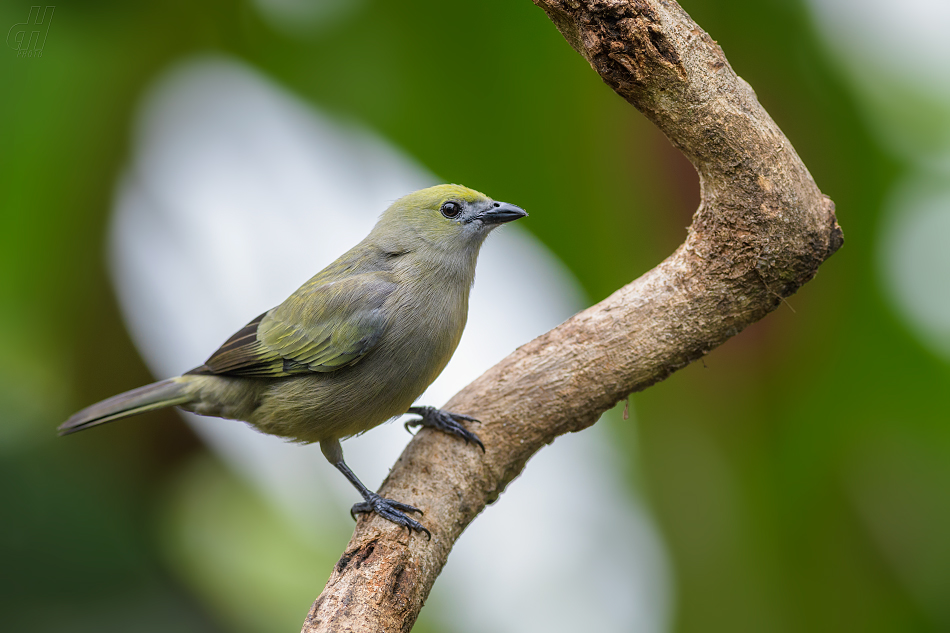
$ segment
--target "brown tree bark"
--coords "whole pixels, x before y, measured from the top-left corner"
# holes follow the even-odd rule
[[[410,443],[382,487],[381,494],[422,508],[431,541],[374,516],[361,518],[352,539],[306,619],[302,631],[409,631],[460,533],[488,503],[495,501],[534,453],[562,434],[587,428],[618,401],[669,376],[767,314],[814,276],[819,265],[841,246],[843,239],[830,199],[822,195],[794,149],[757,100],[752,88],[734,73],[717,44],[672,0],[536,0],[574,49],[586,58],[607,84],[656,124],[698,169],[702,200],[682,246],[655,268],[596,305],[517,350],[451,399],[444,408],[473,415],[483,422],[474,428],[486,445],[486,454],[447,435],[423,430]]]

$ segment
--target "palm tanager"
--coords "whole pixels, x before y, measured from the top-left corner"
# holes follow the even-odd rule
[[[484,448],[478,437],[461,424],[474,418],[429,407],[410,406],[444,369],[459,343],[467,319],[469,292],[474,280],[477,255],[485,238],[495,227],[528,215],[520,207],[494,201],[483,194],[459,185],[440,185],[405,195],[387,208],[367,237],[307,282],[282,303],[251,321],[223,344],[204,364],[179,376],[144,386],[99,402],[73,415],[58,429],[63,435],[144,412],[174,406],[203,415],[242,420],[260,431],[303,443],[319,442],[323,454],[359,491],[364,501],[353,506],[351,513],[373,512],[399,525],[429,534],[427,529],[404,512],[420,512],[410,505],[381,497],[365,487],[345,463],[340,441],[408,412],[422,417],[407,424],[443,430]]]

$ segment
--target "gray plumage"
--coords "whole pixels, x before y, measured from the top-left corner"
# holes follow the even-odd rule
[[[304,443],[319,442],[325,455],[355,484],[366,500],[356,511],[374,510],[399,523],[424,530],[421,525],[392,509],[412,510],[406,505],[381,499],[366,490],[344,464],[339,441],[407,412],[415,400],[442,371],[457,347],[467,319],[469,291],[473,282],[478,251],[490,231],[500,224],[526,215],[520,208],[490,200],[481,193],[456,185],[442,185],[408,194],[389,207],[366,238],[302,286],[283,303],[250,322],[201,365],[183,375],[121,394],[80,411],[59,427],[66,434],[147,411],[174,405],[199,414],[247,421],[260,431]],[[481,443],[458,423],[469,418],[426,408],[417,411],[424,416],[421,422]]]

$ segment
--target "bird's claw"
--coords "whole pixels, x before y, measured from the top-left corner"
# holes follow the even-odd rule
[[[403,512],[417,512],[421,515],[422,511],[410,505],[393,500],[384,498],[375,493],[371,493],[364,501],[353,505],[350,512],[355,521],[357,513],[374,513],[385,519],[414,531],[424,532],[431,540],[431,532],[420,523],[406,516]]]
[[[433,428],[461,438],[467,443],[474,443],[485,453],[485,447],[476,434],[466,429],[460,422],[464,421],[480,423],[477,419],[467,415],[448,412],[434,407],[414,407],[409,410],[409,414],[420,415],[420,419],[407,421],[404,425],[407,431],[412,427],[420,426]]]

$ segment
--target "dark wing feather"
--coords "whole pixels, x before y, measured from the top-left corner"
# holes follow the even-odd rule
[[[267,313],[265,312],[254,319],[228,339],[203,365],[188,372],[190,374],[225,374],[242,367],[252,360],[253,349],[257,347],[257,333],[259,325]]]
[[[194,373],[260,377],[281,377],[317,372],[330,372],[356,363],[377,344],[386,326],[383,303],[397,286],[388,273],[378,271],[354,275],[331,282],[311,282],[297,291],[284,303],[260,316],[236,333],[200,367],[188,373]]]

